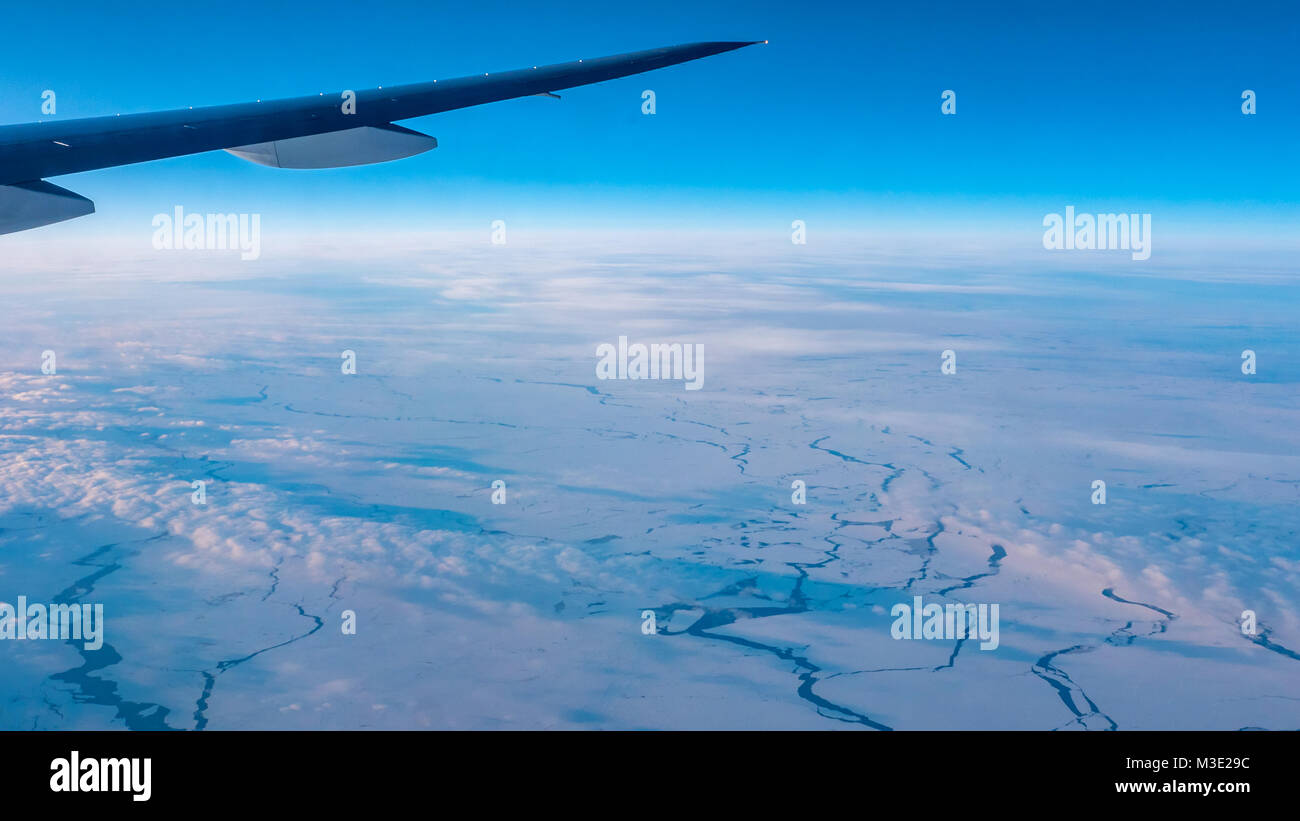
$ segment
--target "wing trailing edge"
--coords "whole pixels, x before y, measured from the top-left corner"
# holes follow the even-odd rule
[[[229,153],[254,163],[272,167],[298,169],[314,169],[344,167],[380,163],[414,156],[437,147],[436,138],[392,123],[378,126],[367,126],[315,135],[285,139],[224,149]]]
[[[43,180],[0,186],[0,234],[12,233],[68,220],[93,213],[95,209],[94,203],[87,198]]]

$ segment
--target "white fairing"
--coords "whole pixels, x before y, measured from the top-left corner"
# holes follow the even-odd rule
[[[86,198],[42,180],[16,184],[0,186],[0,234],[25,230],[86,215],[96,211],[93,202]]]
[[[311,169],[355,166],[389,161],[408,157],[436,148],[436,138],[399,126],[390,124],[383,126],[367,126],[341,131],[224,149],[231,154],[261,165],[283,168]]]

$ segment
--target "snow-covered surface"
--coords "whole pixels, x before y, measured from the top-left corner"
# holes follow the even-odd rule
[[[0,641],[0,727],[9,728],[1190,728],[1300,728],[1300,548],[1300,372],[1296,270],[1205,256],[1141,269],[1089,256],[897,253],[850,242],[833,248],[601,238],[589,242],[405,245],[241,265],[208,254],[147,255],[120,273],[92,264],[43,270],[36,257],[19,258],[4,270],[0,354],[0,600],[103,602],[107,644],[96,652],[58,641]],[[597,381],[595,348],[618,339],[704,344],[704,389],[688,392],[679,381]],[[891,639],[891,608],[918,595],[929,601],[999,604],[1001,645]],[[1241,350],[1257,351],[1259,373],[1241,374]],[[358,374],[340,373],[341,351],[356,351]],[[207,505],[191,504],[192,480],[206,480]],[[1258,613],[1257,635],[1242,634],[1241,611]],[[45,349],[57,352],[57,375],[40,373]],[[957,352],[957,373],[939,372],[944,349]],[[1107,482],[1107,504],[1091,504],[1093,480]],[[658,634],[643,635],[643,610],[655,611]],[[343,610],[356,612],[356,635],[341,632]],[[506,482],[506,504],[492,504],[492,481]],[[792,503],[793,481],[806,482],[807,504]]]

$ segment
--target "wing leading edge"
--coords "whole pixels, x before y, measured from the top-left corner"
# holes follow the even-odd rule
[[[415,154],[436,146],[436,139],[392,125],[396,121],[503,100],[531,96],[638,74],[742,48],[762,41],[723,41],[673,46],[593,59],[469,77],[356,91],[355,113],[345,114],[339,96],[321,95],[260,102],[107,117],[0,126],[0,188],[35,183],[43,178],[222,149],[256,162],[281,167],[325,167],[377,162]],[[4,204],[7,198],[0,195],[0,233],[5,233]],[[344,137],[313,141],[312,136],[338,133]],[[29,192],[21,191],[9,198],[27,200]],[[27,218],[13,224],[31,227]]]

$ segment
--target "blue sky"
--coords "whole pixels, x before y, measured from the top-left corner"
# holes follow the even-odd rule
[[[1219,223],[1286,224],[1300,200],[1297,165],[1300,17],[1292,4],[1121,3],[1047,4],[886,3],[705,2],[679,6],[637,3],[375,3],[276,4],[233,2],[212,6],[80,3],[6,10],[8,38],[0,80],[0,122],[38,120],[41,90],[58,92],[58,119],[234,102],[457,76],[700,40],[769,38],[772,44],[563,94],[562,102],[532,97],[405,122],[439,137],[441,147],[421,157],[375,167],[308,173],[262,169],[221,153],[60,178],[60,183],[98,201],[101,221],[140,218],[181,204],[196,210],[247,210],[362,226],[473,223],[500,217],[535,223],[660,225],[699,220],[787,226],[792,217],[837,224],[1007,221],[1036,227],[1042,214],[1071,202],[1081,209],[1149,211]],[[1258,93],[1258,115],[1242,116],[1239,95],[1247,87]],[[649,87],[658,93],[658,114],[642,116],[639,93]],[[940,92],[958,92],[957,116],[939,115]]]

